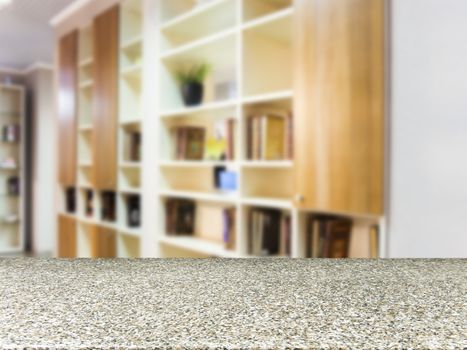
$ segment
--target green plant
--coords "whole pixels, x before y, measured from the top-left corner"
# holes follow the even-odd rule
[[[205,63],[195,65],[188,69],[180,70],[176,73],[178,81],[181,83],[179,84],[197,83],[202,84],[205,79],[209,73],[211,68],[209,64]]]

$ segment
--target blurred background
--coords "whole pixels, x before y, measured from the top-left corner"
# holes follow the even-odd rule
[[[434,258],[467,257],[467,40],[467,1],[457,0],[0,0],[0,256],[89,257],[265,257],[270,256],[328,258]]]

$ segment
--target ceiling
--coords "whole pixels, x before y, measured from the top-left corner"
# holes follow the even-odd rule
[[[53,59],[53,48],[54,42],[53,35],[53,31],[49,24],[49,20],[75,0],[13,0],[11,4],[0,10],[0,66],[17,69],[23,69],[36,62],[52,63]]]

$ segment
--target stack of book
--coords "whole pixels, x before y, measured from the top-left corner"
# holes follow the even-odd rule
[[[278,255],[289,256],[291,252],[290,242],[291,230],[291,225],[290,216],[284,215],[279,210],[254,208],[249,211],[249,253],[256,256],[263,256]]]
[[[325,216],[311,215],[308,219],[308,237],[307,256],[314,258],[347,258],[349,255],[349,250],[352,227],[352,221],[346,218],[331,216]]]
[[[185,126],[174,128],[173,132],[175,141],[175,160],[202,160],[204,156],[205,136],[205,129],[201,127],[194,127]]]
[[[284,114],[264,113],[248,117],[247,124],[247,155],[249,160],[281,160],[293,158],[293,150],[292,125],[293,119],[291,113]]]
[[[225,208],[223,211],[223,239],[225,248],[229,250],[235,250],[236,240],[236,208]]]
[[[168,199],[166,203],[166,231],[168,235],[190,235],[194,234],[195,228],[195,219],[196,209],[195,202],[190,200],[182,199]]]

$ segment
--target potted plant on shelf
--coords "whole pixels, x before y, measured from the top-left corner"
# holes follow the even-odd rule
[[[177,77],[180,83],[181,89],[182,97],[186,106],[193,106],[201,104],[203,97],[204,87],[203,83],[210,70],[210,66],[206,63],[195,65],[189,69],[177,71]]]

